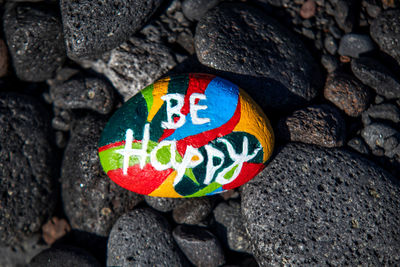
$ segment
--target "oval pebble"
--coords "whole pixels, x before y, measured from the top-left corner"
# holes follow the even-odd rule
[[[129,100],[115,113],[106,126],[99,141],[99,157],[104,170],[111,179],[122,187],[140,194],[159,197],[196,197],[211,195],[235,188],[247,182],[263,169],[272,152],[274,141],[274,136],[269,121],[259,106],[240,88],[227,80],[208,74],[186,74],[164,78],[148,86]]]

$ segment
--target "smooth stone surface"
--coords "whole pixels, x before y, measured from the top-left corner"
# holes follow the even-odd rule
[[[147,87],[124,104],[110,119],[101,136],[99,143],[100,160],[105,173],[116,183],[124,188],[140,194],[159,197],[196,197],[216,194],[242,185],[264,168],[264,164],[272,153],[274,138],[268,119],[260,108],[245,92],[229,81],[209,74],[187,74],[166,77]]]
[[[374,20],[370,27],[370,34],[373,39],[379,46],[381,50],[387,53],[397,60],[400,65],[400,10],[396,9],[388,10],[381,12],[379,16]]]
[[[217,234],[226,245],[228,247],[232,250],[240,252],[252,253],[250,239],[244,227],[241,213],[240,202],[234,201],[230,201],[228,202],[222,202],[216,206],[213,212],[214,217],[217,223]]]
[[[360,115],[363,111],[367,109],[370,101],[370,96],[369,89],[356,79],[354,77],[344,73],[333,73],[328,76],[325,86],[324,90],[324,94],[325,98],[342,110],[348,115],[352,117],[356,117]]]
[[[123,43],[138,30],[142,27],[161,4],[163,0],[130,0],[126,1],[104,0],[100,1],[82,0],[61,0],[60,3],[63,25],[65,42],[68,56],[72,59],[80,59],[84,58],[97,57]]]
[[[220,244],[216,237],[209,231],[204,228],[194,226],[178,225],[173,231],[173,236],[176,242],[182,251],[192,264],[198,267],[215,267],[223,265],[225,262],[225,258],[224,253]]]
[[[243,187],[242,194],[242,212],[249,235],[255,248],[254,254],[261,266],[278,265],[282,264],[295,265],[395,265],[400,261],[399,241],[400,237],[400,212],[398,208],[400,204],[400,183],[381,168],[357,154],[337,149],[325,149],[309,145],[290,143],[282,148],[261,174]]]
[[[79,248],[66,246],[67,247],[57,247],[48,249],[42,252],[36,256],[32,259],[29,265],[31,267],[44,267],[42,266],[51,267],[69,267],[73,266],[92,267],[99,267],[101,266],[95,258],[84,250]]]
[[[61,84],[50,87],[50,93],[54,106],[64,109],[90,109],[102,114],[107,114],[112,110],[113,106],[114,94],[112,85],[106,80],[93,76],[81,74],[75,76]]]
[[[182,10],[185,16],[189,19],[193,21],[194,20],[198,21],[199,20],[211,9],[217,5],[222,1],[220,0],[184,0],[182,4]]]
[[[144,196],[144,199],[147,204],[154,209],[161,212],[167,212],[171,211],[179,205],[185,200],[174,198],[154,197],[148,196]]]
[[[363,113],[363,117],[362,117],[364,125],[365,124],[370,124],[364,122],[364,117],[367,116],[369,121],[372,119],[379,120],[386,120],[394,123],[397,124],[400,122],[400,110],[396,105],[387,103],[382,103],[384,104],[375,105],[371,105],[368,109],[368,110]]]
[[[125,102],[146,86],[153,83],[163,75],[176,66],[178,62],[172,50],[162,44],[133,37],[127,41],[109,52],[99,59],[94,61],[88,60],[84,62],[85,66],[90,67],[96,71],[103,74],[108,78],[115,88],[123,98]]]
[[[317,90],[322,87],[322,82],[320,72],[313,58],[301,40],[286,29],[276,21],[258,9],[242,4],[222,4],[209,12],[199,22],[196,29],[195,40],[196,53],[200,62],[205,65],[221,72],[223,76],[243,87],[256,101],[263,109],[281,109],[292,108],[306,104],[317,95]]]
[[[342,56],[349,56],[355,58],[357,58],[362,54],[373,51],[376,48],[375,45],[371,39],[368,35],[349,33],[350,34],[345,34],[341,39],[340,41],[338,53]]]
[[[101,168],[97,151],[97,141],[99,140],[100,134],[105,124],[105,117],[94,115],[88,115],[77,120],[72,129],[70,139],[64,153],[61,172],[62,198],[65,212],[73,229],[84,231],[102,236],[107,236],[118,217],[130,210],[142,200],[141,196],[129,191],[125,190],[114,183],[104,174]]]
[[[279,136],[286,140],[310,144],[314,144],[326,147],[335,147],[342,146],[344,142],[346,132],[344,118],[336,108],[325,104],[320,105],[314,105],[303,109],[297,110],[287,117],[280,120],[278,126]]]
[[[17,245],[40,230],[42,224],[46,222],[53,212],[57,201],[57,194],[55,164],[51,139],[51,131],[49,117],[41,102],[37,99],[23,95],[11,93],[0,93],[0,221],[0,245]]]
[[[209,198],[195,198],[193,199],[184,200],[172,211],[172,216],[175,222],[179,224],[183,224],[194,225],[199,224],[208,217],[208,216],[212,211],[213,205],[213,201]]]
[[[175,243],[171,233],[170,227],[165,219],[157,213],[149,209],[136,209],[120,217],[113,227],[108,240],[107,261],[107,266],[186,266],[181,254]]]
[[[4,13],[3,20],[4,30],[14,69],[19,79],[27,81],[36,82],[43,81],[52,77],[57,69],[61,67],[66,57],[65,49],[62,32],[62,27],[61,20],[50,4],[30,3],[12,3],[7,5]]]
[[[384,150],[384,155],[390,158],[396,157],[400,157],[400,132],[388,125],[383,123],[374,123],[367,126],[361,131],[361,135],[372,151],[373,154],[380,156],[380,150]]]
[[[400,83],[399,78],[395,75],[387,68],[378,61],[371,58],[363,57],[358,59],[353,59],[351,63],[351,67],[352,71],[356,77],[366,85],[374,89],[376,93],[383,96],[388,99],[393,99],[400,98]]]

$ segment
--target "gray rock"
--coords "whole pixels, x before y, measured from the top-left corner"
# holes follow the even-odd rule
[[[22,80],[36,82],[43,81],[52,77],[57,69],[61,67],[66,57],[62,31],[62,25],[59,17],[49,4],[31,3],[12,3],[7,5],[3,18],[4,30],[16,75]]]
[[[119,186],[112,181],[107,176],[102,169],[99,161],[97,143],[106,121],[104,117],[92,115],[88,115],[76,121],[72,130],[70,139],[64,153],[61,172],[62,196],[64,209],[72,228],[96,234],[100,236],[107,236],[116,220],[124,213],[130,210],[143,199],[142,197]]]
[[[174,67],[177,63],[173,51],[160,43],[146,41],[141,39],[132,37],[129,41],[112,50],[106,55],[96,61],[85,61],[84,65],[92,68],[96,71],[105,75],[110,81],[116,89],[123,97],[125,101],[147,86],[155,81]]]
[[[332,72],[336,71],[339,65],[339,61],[336,57],[329,55],[324,54],[321,58],[321,63],[324,67],[328,73],[332,73]]]
[[[61,84],[50,87],[50,95],[53,101],[54,106],[64,109],[90,109],[102,114],[107,114],[113,109],[113,88],[109,82],[103,79],[94,76],[82,75],[78,75]]]
[[[373,154],[380,156],[380,150],[383,149],[384,151],[384,155],[390,158],[396,157],[400,157],[400,133],[395,129],[385,124],[381,123],[374,123],[367,126],[361,131],[361,135],[365,141],[371,149]]]
[[[400,220],[400,212],[398,208],[400,204],[400,183],[384,170],[357,154],[337,149],[326,149],[308,145],[290,143],[282,148],[262,173],[244,186],[242,193],[242,212],[247,230],[254,246],[254,254],[260,266],[265,266],[285,264],[290,265],[396,265],[400,260],[400,231],[398,227]]]
[[[193,225],[201,223],[207,216],[211,213],[213,205],[212,200],[208,197],[201,198],[196,198],[188,199],[184,201],[174,209],[172,214],[175,221],[179,224],[186,224]]]
[[[399,80],[392,72],[379,62],[371,58],[364,57],[357,59],[353,59],[351,63],[351,67],[352,71],[356,77],[366,85],[374,89],[376,93],[383,96],[388,99],[393,99],[400,98],[400,84]]]
[[[352,76],[344,73],[333,73],[328,76],[325,86],[324,90],[324,94],[325,98],[342,110],[348,115],[354,117],[361,115],[361,113],[367,109],[370,101],[370,93],[368,89],[360,82]]]
[[[182,4],[182,10],[184,14],[188,19],[197,21],[201,19],[207,12],[209,10],[218,5],[218,3],[222,1],[220,0],[184,0]]]
[[[104,0],[100,1],[82,0],[61,0],[60,5],[63,24],[64,34],[68,57],[79,60],[80,59],[97,57],[123,43],[138,30],[143,27],[146,22],[157,9],[163,0],[138,0],[120,1]]]
[[[348,146],[361,154],[365,154],[366,155],[370,154],[370,151],[367,144],[365,142],[361,137],[353,137],[347,144]]]
[[[113,227],[109,237],[107,255],[107,266],[184,266],[185,263],[180,254],[172,236],[170,227],[165,219],[160,215],[148,209],[136,209],[120,217]]]
[[[51,248],[44,251],[39,254],[33,258],[29,265],[31,267],[44,267],[42,266],[51,267],[68,267],[72,266],[93,267],[99,267],[101,266],[93,256],[89,254],[85,251],[79,248],[73,247],[67,246],[69,247],[63,247]]]
[[[396,124],[400,122],[400,111],[398,107],[393,104],[385,103],[386,104],[372,105],[368,108],[368,110],[363,113],[363,123],[366,124],[370,124],[364,122],[364,116],[368,117],[369,121],[371,119],[386,120],[390,121]]]
[[[334,15],[336,22],[340,29],[347,33],[352,32],[354,26],[355,20],[355,16],[357,1],[353,0],[336,0],[338,1],[334,1]]]
[[[186,200],[184,200],[176,198],[155,197],[148,196],[144,196],[144,199],[149,206],[156,210],[163,212],[168,212],[172,210],[184,201]]]
[[[338,53],[343,56],[349,56],[355,58],[357,58],[362,54],[373,51],[375,48],[375,46],[373,42],[369,36],[367,35],[351,33],[347,33],[349,34],[346,34],[341,38]]]
[[[176,242],[185,255],[190,261],[193,264],[198,267],[216,267],[221,265],[225,263],[225,258],[224,253],[220,244],[216,237],[210,232],[204,228],[194,226],[178,225],[173,231],[173,236]]]
[[[374,20],[370,27],[370,34],[373,39],[379,46],[381,50],[387,53],[397,60],[400,65],[400,9],[394,9],[392,10],[388,10],[381,12],[379,16]]]
[[[209,12],[201,19],[196,28],[195,43],[197,57],[201,63],[218,71],[220,75],[244,88],[256,101],[263,108],[293,108],[306,103],[315,97],[321,82],[319,70],[311,55],[300,40],[276,21],[257,9],[243,4],[222,4]]]
[[[250,239],[244,227],[240,207],[240,203],[236,201],[230,201],[228,202],[222,202],[216,206],[213,212],[214,217],[217,223],[217,228],[219,235],[221,235],[222,239],[230,249],[235,251],[251,253],[251,246]]]
[[[53,146],[51,142],[51,133],[50,122],[45,109],[37,99],[22,95],[10,93],[0,93],[0,221],[0,245],[17,245],[40,230],[43,223],[47,221],[54,211],[57,199],[57,190],[55,176],[55,165]]]
[[[342,146],[345,138],[345,126],[344,119],[339,110],[329,105],[324,104],[322,105],[313,105],[303,109],[297,110],[287,117],[279,121],[278,126],[278,136],[282,137],[286,140],[310,144],[314,144],[326,147],[335,147]]]
[[[331,36],[329,34],[324,40],[324,46],[327,51],[332,55],[335,55],[337,51],[338,48],[336,40]]]

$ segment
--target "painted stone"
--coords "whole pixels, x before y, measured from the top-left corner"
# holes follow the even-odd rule
[[[99,156],[103,169],[112,180],[124,188],[140,194],[159,197],[173,197],[178,198],[211,195],[235,188],[250,180],[263,169],[273,150],[274,136],[269,121],[259,106],[240,88],[227,80],[208,74],[188,74],[164,78],[147,87],[127,101],[113,116],[105,127],[99,142]]]

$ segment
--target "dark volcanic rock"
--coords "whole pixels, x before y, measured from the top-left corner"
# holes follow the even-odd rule
[[[400,204],[400,183],[378,166],[356,154],[344,150],[319,148],[315,146],[291,143],[283,147],[262,173],[244,186],[242,193],[242,211],[248,232],[254,246],[254,254],[261,266],[265,266],[285,264],[290,265],[397,265],[400,260],[400,228],[400,212],[398,208]]]
[[[155,197],[148,196],[144,196],[144,198],[147,204],[151,207],[159,211],[164,212],[168,212],[172,210],[184,201],[186,200],[184,200],[176,198]]]
[[[195,266],[202,267],[216,267],[221,265],[225,263],[225,257],[221,246],[219,242],[215,236],[210,232],[204,228],[193,226],[180,225],[175,228],[173,232],[173,236],[178,245],[183,252],[186,256]]]
[[[39,231],[43,223],[47,221],[54,209],[56,202],[57,189],[55,181],[55,165],[51,139],[51,132],[49,118],[38,100],[27,96],[8,93],[0,93],[0,244],[13,245]]]
[[[162,0],[127,0],[129,1],[113,0],[94,1],[88,0],[61,0],[60,3],[64,33],[68,56],[73,59],[79,59],[91,57],[97,57],[107,51],[116,47],[128,39],[134,33],[141,28],[162,2]]]
[[[390,55],[397,60],[400,65],[400,9],[395,9],[393,10],[388,10],[380,13],[380,15],[375,19],[371,25],[370,29],[370,33],[373,39],[379,46],[382,50]]]
[[[373,42],[369,36],[360,34],[359,34],[350,33],[345,35],[341,38],[338,53],[343,56],[349,56],[354,58],[358,58],[361,54],[373,51],[375,48],[375,46]]]
[[[358,80],[347,74],[341,73],[335,73],[328,76],[325,86],[324,90],[324,94],[325,98],[329,100],[348,115],[354,117],[359,116],[363,111],[367,109],[370,99],[370,94],[368,89],[361,83]]]
[[[375,90],[377,94],[381,95],[388,99],[400,98],[400,84],[399,80],[392,72],[379,62],[371,58],[364,57],[357,59],[353,59],[351,63],[351,67],[352,71],[356,77],[366,85],[370,87]]]
[[[136,209],[120,217],[113,227],[109,237],[107,256],[107,266],[184,266],[185,264],[172,237],[171,230],[166,220],[160,215],[148,209]]]
[[[334,15],[334,16],[338,26],[347,33],[351,32],[353,29],[355,22],[355,13],[357,12],[355,6],[356,6],[358,1],[354,0],[339,0],[335,1],[331,1],[335,3],[334,10],[335,8]]]
[[[314,144],[326,147],[333,147],[342,146],[345,138],[345,126],[344,119],[337,109],[328,105],[325,104],[321,105],[316,105],[301,109],[294,112],[286,118],[280,120],[278,128],[278,136],[280,136],[287,140],[311,144]]]
[[[172,214],[175,221],[179,224],[188,224],[192,225],[199,224],[203,220],[211,213],[213,204],[211,198],[204,197],[202,198],[197,198],[189,199],[185,200],[174,209]]]
[[[390,158],[392,158],[396,156],[400,158],[400,133],[393,128],[385,124],[381,123],[374,123],[369,125],[362,130],[361,134],[365,141],[371,149],[373,154],[381,156],[380,150],[384,149],[384,155]]]
[[[365,142],[361,137],[355,137],[346,144],[350,147],[361,154],[363,154],[368,155],[370,152],[368,146]]]
[[[240,203],[235,201],[230,201],[228,202],[222,202],[216,206],[213,212],[217,225],[218,235],[221,235],[223,240],[231,250],[242,252],[246,252],[251,253],[251,245],[249,236],[247,234],[243,224],[240,207]]]
[[[325,55],[327,54],[323,55],[322,55],[321,59],[321,63],[324,67],[328,73],[331,73],[337,70],[339,64],[339,60],[335,57],[330,55]]]
[[[55,72],[63,63],[66,57],[62,31],[62,25],[59,17],[49,4],[23,3],[11,3],[6,8],[3,19],[4,30],[15,71],[19,79],[23,80],[36,82],[45,80],[52,77]]]
[[[31,267],[42,267],[44,266],[49,267],[68,267],[72,266],[91,267],[99,267],[101,266],[93,256],[89,254],[85,251],[81,249],[73,247],[61,247],[57,248],[51,248],[44,251],[39,254],[33,258],[29,265]]]
[[[292,108],[306,103],[315,97],[321,84],[319,70],[312,57],[300,40],[276,21],[257,9],[241,4],[223,4],[208,12],[197,25],[195,40],[196,54],[201,63],[219,71],[221,75],[244,88],[263,108]]]
[[[100,164],[98,155],[97,144],[102,130],[105,124],[105,118],[99,116],[89,115],[78,120],[73,128],[69,142],[65,150],[61,173],[62,193],[64,208],[72,228],[96,234],[102,236],[107,236],[112,226],[118,218],[117,217],[130,210],[141,200],[140,196],[121,187],[112,182],[103,171]]]
[[[63,83],[51,87],[50,93],[54,106],[64,109],[91,109],[102,114],[107,114],[113,109],[113,87],[106,80],[95,77],[78,75]]]
[[[396,124],[400,122],[400,109],[393,104],[385,103],[383,104],[376,105],[372,105],[362,114],[362,118],[364,125],[370,124],[371,123],[371,119],[384,120],[390,121]]]
[[[1,38],[0,40],[0,77],[2,77],[6,75],[8,70],[9,62],[8,51],[7,47],[5,43]]]
[[[184,14],[188,19],[193,20],[200,20],[207,12],[209,10],[216,6],[222,0],[184,0],[182,4],[182,10]]]

